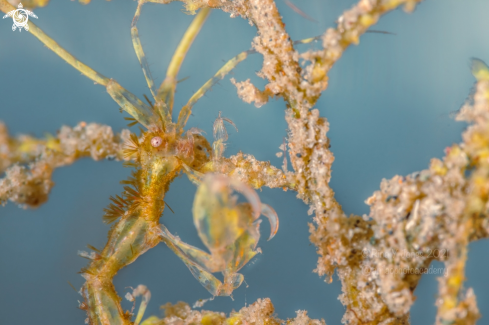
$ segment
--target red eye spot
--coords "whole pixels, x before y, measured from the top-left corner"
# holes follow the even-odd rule
[[[157,147],[159,147],[162,143],[162,139],[160,137],[156,136],[151,139],[151,145],[156,148]]]

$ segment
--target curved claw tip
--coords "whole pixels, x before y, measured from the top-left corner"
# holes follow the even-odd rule
[[[266,204],[261,204],[261,213],[267,217],[270,223],[271,229],[270,237],[267,239],[270,240],[276,235],[279,227],[279,221],[278,216],[276,212],[273,208]]]

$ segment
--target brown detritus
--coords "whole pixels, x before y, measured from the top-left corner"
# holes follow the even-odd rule
[[[320,219],[317,228],[311,227],[311,241],[317,245],[321,256],[317,270],[322,274],[331,274],[336,268],[343,285],[342,303],[349,308],[343,319],[355,324],[374,323],[390,319],[392,324],[403,324],[407,322],[409,311],[415,299],[413,293],[422,275],[428,273],[439,275],[440,288],[437,303],[438,309],[437,324],[474,324],[480,316],[472,289],[463,289],[465,266],[469,242],[489,236],[489,222],[487,218],[489,185],[486,178],[489,173],[489,90],[489,78],[478,80],[472,103],[467,103],[460,111],[456,119],[472,123],[463,134],[463,142],[450,147],[443,160],[433,159],[429,169],[403,177],[399,176],[382,181],[380,191],[375,192],[366,202],[371,206],[369,221],[364,221],[358,217],[342,218],[339,223],[330,218]],[[330,237],[347,237],[358,232],[358,225],[350,220],[355,218],[367,227],[363,234],[349,242],[335,240]],[[351,247],[355,244],[364,248],[362,254],[351,255]],[[445,269],[429,267],[434,259],[445,263]]]
[[[63,125],[56,137],[48,135],[44,140],[22,135],[16,138],[10,137],[4,124],[0,122],[0,172],[5,171],[5,176],[0,181],[0,204],[5,205],[9,200],[25,208],[34,208],[44,203],[48,198],[49,192],[54,184],[51,179],[51,175],[56,168],[69,165],[81,158],[90,157],[97,161],[102,159],[117,160],[123,160],[122,146],[129,135],[129,130],[124,130],[116,136],[110,127],[94,123],[87,124],[82,122],[73,128]]]
[[[165,317],[161,319],[157,317],[153,316],[145,320],[141,325],[189,325],[193,324],[212,325],[278,325],[282,324],[293,325],[327,325],[323,320],[317,320],[308,318],[306,311],[297,311],[297,316],[286,321],[279,319],[274,315],[274,306],[269,298],[259,299],[254,303],[241,309],[237,312],[233,312],[227,317],[223,312],[215,312],[204,310],[199,311],[191,309],[189,305],[183,302],[179,302],[175,304],[168,303],[160,308],[165,309]]]
[[[249,103],[253,103],[258,109],[269,101],[269,97],[274,94],[267,90],[261,91],[252,84],[249,79],[243,82],[236,82],[234,78],[231,78],[230,81],[236,86],[238,95],[244,102]]]
[[[252,155],[244,154],[240,152],[236,155],[228,158],[223,158],[218,161],[210,161],[199,170],[203,173],[212,172],[216,172],[228,175],[241,181],[249,184],[256,189],[258,189],[262,187],[277,188],[283,187],[295,190],[294,177],[292,172],[285,173],[280,169],[273,166],[268,162],[257,161]]]

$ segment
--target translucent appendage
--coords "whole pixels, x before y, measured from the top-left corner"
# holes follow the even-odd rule
[[[121,108],[127,112],[132,116],[140,123],[149,129],[151,125],[155,125],[159,124],[159,117],[155,113],[152,108],[145,104],[138,98],[136,96],[125,89],[114,80],[110,80],[107,85],[106,89],[110,96],[118,103]]]
[[[168,229],[161,224],[161,233],[162,239],[167,245],[185,264],[189,269],[194,277],[214,296],[218,296],[221,295],[222,287],[222,282],[212,275],[205,265],[210,263],[210,255],[192,246],[182,242],[169,233]]]
[[[198,248],[191,245],[187,244],[171,234],[165,226],[161,225],[160,226],[161,231],[160,234],[167,245],[171,243],[170,247],[184,262],[196,265],[211,272],[216,272],[215,267],[211,258],[210,254]],[[175,251],[176,248],[179,251]]]
[[[142,69],[149,89],[153,97],[156,98],[154,87],[154,81],[144,52],[141,43],[139,36],[137,27],[133,26],[131,29],[131,36],[133,44],[134,49],[140,63]]]
[[[231,248],[233,252],[232,259],[228,262],[226,271],[233,273],[238,271],[245,265],[255,256],[259,253],[255,249],[259,239],[259,232],[255,230],[255,234],[248,232],[243,233]],[[259,228],[259,221],[257,224],[257,228]]]

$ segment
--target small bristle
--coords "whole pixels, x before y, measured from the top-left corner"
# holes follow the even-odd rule
[[[186,76],[188,77],[185,77],[177,81],[177,85],[178,84],[182,82],[185,81],[190,78],[190,76]]]
[[[154,106],[150,99],[144,94],[143,95],[144,97],[152,109],[154,110]]]
[[[125,212],[124,211],[122,207],[123,206],[115,205],[111,203],[112,204],[109,204],[108,208],[104,208],[104,210],[106,213],[107,214],[114,214],[121,215]]]
[[[140,197],[140,193],[138,192],[134,189],[128,186],[124,186],[124,191],[125,189],[126,193],[132,195],[132,198],[136,199]]]
[[[101,253],[101,251],[95,247],[89,244],[87,244],[87,247],[92,250],[98,253]]]
[[[121,215],[105,214],[102,218],[103,222],[106,224],[110,224],[117,220],[120,216]]]
[[[123,150],[123,152],[124,158],[129,159],[133,157],[133,156],[137,156],[139,149],[139,140],[137,136],[131,132],[130,136],[129,141],[125,143]]]
[[[122,214],[116,213],[113,211],[106,211],[102,218],[104,223],[109,224],[115,221],[122,216]]]
[[[123,162],[123,167],[130,168],[135,168],[139,166],[135,163],[131,161],[125,161],[127,162]]]
[[[131,185],[136,186],[137,182],[137,179],[135,177],[131,176],[126,180],[120,181],[121,184]]]
[[[123,149],[123,155],[125,159],[130,159],[138,155],[138,151],[139,150],[127,147]]]
[[[103,219],[104,223],[110,224],[118,219],[124,215],[128,209],[132,209],[137,207],[140,203],[141,197],[138,179],[140,178],[141,171],[138,167],[136,170],[131,171],[131,176],[126,180],[121,181],[120,183],[125,185],[123,194],[121,196],[119,195],[112,196],[108,199],[113,202],[109,204],[108,207],[104,209],[105,215],[104,213]]]
[[[140,189],[138,180],[140,171],[138,170],[132,172],[130,177],[126,180],[120,181],[121,184],[125,185],[129,185],[134,187],[137,193]]]
[[[113,203],[110,203],[108,207],[103,209],[105,213],[103,216],[103,222],[107,224],[109,224],[113,222],[123,215],[125,213],[125,209],[127,206],[129,202],[128,202],[119,196],[117,194],[115,198],[111,196],[110,199]]]
[[[172,208],[168,205],[169,204],[165,202],[167,201],[164,201],[165,205],[169,208],[172,213],[174,214],[174,212]]]
[[[139,140],[137,136],[135,135],[137,134],[131,133],[130,138],[132,143],[135,147],[139,147]]]
[[[85,267],[83,268],[77,273],[81,274],[86,273],[92,275],[93,275],[93,272],[89,271],[88,268],[89,267]]]
[[[68,281],[67,281],[70,286],[72,287],[74,291],[78,293],[78,292],[74,286]]]
[[[131,206],[133,209],[134,207],[134,209],[139,207],[141,203],[139,200],[138,201],[134,201]]]
[[[126,203],[122,198],[116,195],[116,197],[115,198],[111,196],[109,199],[113,202],[119,207],[123,207]]]

